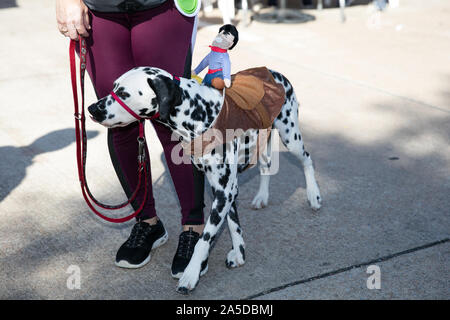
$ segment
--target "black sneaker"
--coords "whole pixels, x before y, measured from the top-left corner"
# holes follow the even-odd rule
[[[128,239],[122,245],[119,249],[116,256],[116,266],[124,268],[140,268],[149,262],[151,257],[151,250],[164,244],[168,239],[168,234],[160,220],[155,225],[154,226],[142,221],[135,224]]]
[[[185,231],[180,234],[179,239],[178,247],[175,255],[173,259],[171,271],[173,277],[178,279],[182,277],[183,273],[189,262],[193,254],[195,246],[201,236],[196,232],[194,232],[190,227],[189,231]],[[200,276],[202,276],[207,272],[208,268],[207,260],[201,264],[201,269]]]

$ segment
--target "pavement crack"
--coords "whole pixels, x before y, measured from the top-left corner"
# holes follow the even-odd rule
[[[332,271],[320,274],[312,277],[291,282],[280,286],[265,290],[255,294],[245,297],[239,300],[250,300],[262,296],[291,287],[297,285],[306,283],[325,278],[348,271],[354,269],[378,263],[387,261],[394,258],[411,253],[426,249],[449,242],[450,238],[446,238],[441,240],[430,243],[395,253],[365,262],[345,267]]]

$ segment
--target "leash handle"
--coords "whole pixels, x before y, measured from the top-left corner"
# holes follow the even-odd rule
[[[84,79],[86,68],[86,57],[87,53],[86,40],[80,36],[78,40],[79,47],[80,69],[79,67],[80,81],[81,107],[79,104],[76,68],[75,52],[77,41],[71,40],[69,48],[70,69],[72,89],[74,105],[75,129],[76,139],[76,151],[78,175],[83,196],[87,204],[92,211],[101,218],[107,221],[115,223],[120,223],[128,221],[137,216],[142,210],[146,201],[148,192],[148,183],[147,164],[145,161],[145,146],[144,124],[141,120],[139,124],[139,135],[138,139],[139,147],[139,153],[138,160],[139,166],[138,170],[139,174],[137,187],[130,198],[125,202],[116,206],[103,204],[97,200],[95,198],[90,191],[87,183],[86,174],[87,144],[87,139],[85,125],[84,96]],[[116,210],[124,207],[131,203],[136,197],[141,186],[142,174],[144,174],[145,179],[145,184],[144,199],[138,209],[129,215],[121,218],[112,218],[104,215],[97,210],[92,203],[93,202],[98,206],[107,210]]]

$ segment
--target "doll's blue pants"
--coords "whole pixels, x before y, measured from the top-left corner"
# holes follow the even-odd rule
[[[223,79],[223,72],[221,71],[217,71],[213,73],[208,73],[204,78],[202,82],[204,84],[208,86],[212,86],[211,81],[215,78],[219,78]]]

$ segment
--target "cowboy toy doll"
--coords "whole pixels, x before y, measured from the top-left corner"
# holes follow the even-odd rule
[[[219,32],[216,37],[212,42],[211,51],[200,63],[195,69],[192,74],[193,78],[209,65],[209,70],[202,83],[215,88],[221,90],[225,87],[229,88],[231,85],[231,66],[229,56],[227,51],[234,48],[238,41],[238,31],[233,25],[229,24],[222,26],[219,30]]]

